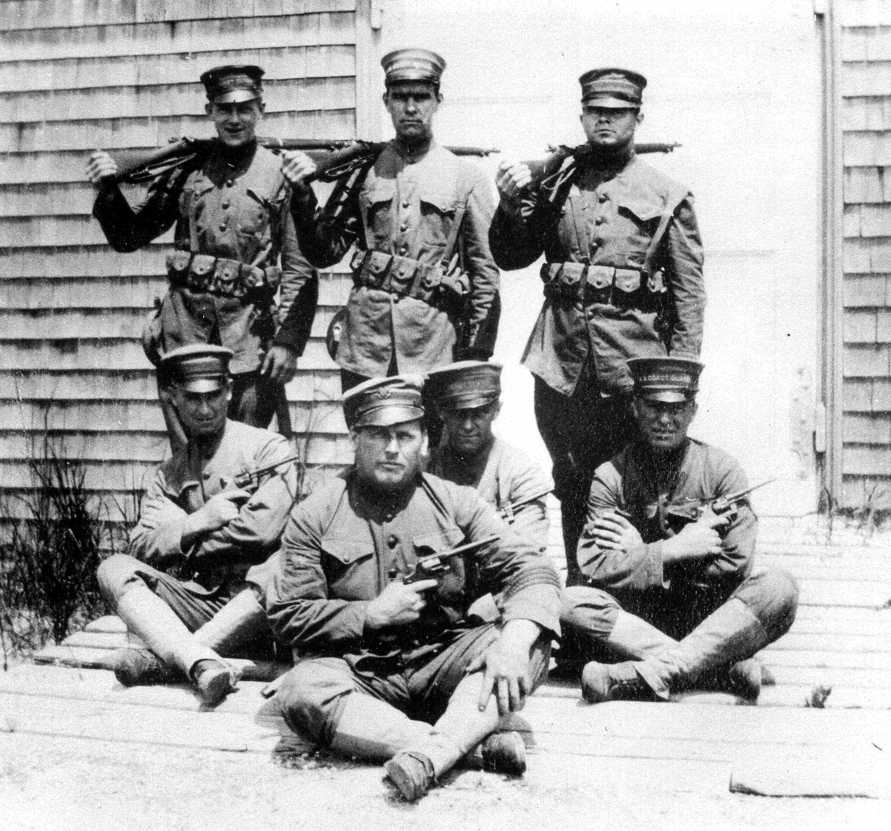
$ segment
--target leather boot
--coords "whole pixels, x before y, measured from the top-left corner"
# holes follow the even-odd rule
[[[770,642],[770,637],[761,622],[743,601],[732,597],[703,621],[673,648],[634,663],[635,668],[659,698],[666,700],[675,689],[693,686],[703,673],[724,665],[731,665],[749,658]],[[743,667],[743,676],[750,677],[747,668]],[[750,694],[754,686],[746,682]],[[760,693],[760,676],[757,688]]]
[[[432,761],[423,754],[411,751],[401,751],[384,764],[387,779],[394,785],[406,802],[415,802],[426,794],[435,782],[435,775]]]
[[[229,693],[234,691],[238,679],[236,673],[228,666],[220,661],[204,659],[197,662],[192,669],[191,677],[193,684],[200,699],[205,706],[212,707],[218,705]]]
[[[589,703],[595,704],[613,700],[652,700],[654,695],[652,690],[637,671],[635,662],[627,661],[614,664],[605,664],[593,661],[586,664],[582,671],[581,686],[583,698]]]
[[[408,745],[385,766],[388,778],[397,786],[405,799],[413,801],[419,798],[438,780],[479,744],[497,729],[500,720],[495,699],[491,696],[484,711],[480,711],[477,702],[483,673],[476,672],[463,678],[451,695],[446,711],[426,735]],[[426,775],[428,761],[432,774]]]
[[[145,649],[127,647],[114,650],[109,660],[117,681],[125,686],[149,685],[164,684],[182,680],[183,676],[178,672],[177,668],[166,665],[153,653]]]
[[[760,694],[762,683],[762,665],[756,658],[750,658],[704,672],[693,683],[693,688],[709,691],[715,691],[728,692],[745,699],[755,702]]]
[[[526,770],[526,748],[522,737],[517,731],[493,732],[483,741],[480,747],[483,769],[487,771],[506,774],[514,776],[522,776]]]
[[[125,622],[130,630],[141,639],[146,646],[165,665],[179,669],[183,677],[192,678],[192,669],[199,661],[208,660],[225,665],[219,655],[212,649],[199,642],[164,601],[143,584],[136,583],[117,599],[117,613]]]

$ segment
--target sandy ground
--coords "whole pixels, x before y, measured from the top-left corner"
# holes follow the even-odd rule
[[[337,763],[319,757],[275,757],[252,753],[225,753],[132,745],[129,749],[99,741],[9,734],[0,736],[0,826],[10,829],[249,829],[263,826],[326,829],[454,829],[619,828],[697,829],[888,828],[889,803],[882,801],[854,799],[769,799],[698,791],[693,782],[689,793],[660,792],[658,781],[639,782],[630,767],[628,777],[599,790],[580,769],[539,770],[531,758],[529,775],[522,781],[476,771],[461,771],[417,805],[407,805],[394,798],[383,785],[379,767]]]

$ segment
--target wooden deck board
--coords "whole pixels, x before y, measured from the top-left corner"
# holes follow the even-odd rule
[[[515,722],[529,743],[529,770],[519,782],[464,769],[447,778],[447,785],[412,809],[412,823],[431,829],[445,827],[444,811],[465,810],[481,828],[499,821],[506,805],[524,818],[543,810],[538,823],[589,822],[594,804],[631,826],[661,822],[684,798],[715,826],[787,827],[824,825],[866,827],[891,806],[891,770],[877,747],[891,747],[891,609],[881,608],[891,588],[891,569],[872,551],[862,561],[828,551],[763,556],[762,564],[781,564],[802,577],[802,601],[798,617],[789,633],[760,654],[777,683],[763,688],[758,706],[745,706],[731,694],[691,691],[673,697],[679,704],[616,702],[594,707],[583,704],[575,677],[552,679],[535,693]],[[0,755],[25,761],[35,748],[64,747],[73,758],[89,760],[91,784],[68,785],[82,799],[104,779],[121,791],[112,760],[118,759],[142,790],[139,799],[158,798],[152,776],[174,788],[197,790],[190,804],[212,810],[195,785],[195,768],[234,771],[250,783],[253,814],[286,817],[315,803],[317,813],[344,824],[362,812],[370,827],[389,828],[404,821],[405,808],[386,799],[377,766],[352,764],[316,753],[290,733],[274,702],[262,699],[260,682],[246,681],[214,711],[204,711],[186,684],[124,689],[106,667],[112,649],[138,643],[115,615],[93,621],[61,645],[45,648],[36,659],[47,663],[23,665],[0,675]],[[770,759],[778,793],[797,787],[796,771],[822,771],[822,782],[880,799],[835,801],[761,800],[729,793],[731,778],[750,779],[759,759]],[[181,825],[190,818],[168,799],[161,808],[167,826]],[[807,706],[819,686],[832,689],[820,708]],[[60,787],[67,769],[57,768],[52,781],[40,779],[44,788]],[[293,759],[294,770],[280,770],[273,759]],[[0,775],[0,806],[9,789]],[[281,789],[283,775],[293,787]]]

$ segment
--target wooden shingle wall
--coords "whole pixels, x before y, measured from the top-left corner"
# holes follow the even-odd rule
[[[891,3],[886,0],[846,0],[841,5],[841,120],[843,135],[844,195],[843,291],[844,301],[843,410],[843,499],[845,507],[891,508]]]
[[[94,193],[83,177],[87,154],[94,148],[151,148],[179,135],[209,136],[213,130],[203,114],[204,94],[197,78],[205,68],[224,63],[257,63],[264,66],[267,112],[260,135],[344,139],[356,135],[356,0],[257,0],[227,3],[198,0],[89,0],[85,2],[0,1],[0,418],[0,497],[15,510],[11,496],[33,486],[26,459],[40,448],[47,429],[61,454],[85,460],[87,488],[110,504],[125,503],[165,453],[166,443],[152,371],[138,342],[144,319],[165,290],[164,255],[170,244],[170,233],[136,254],[117,254],[108,247],[97,223],[89,217]],[[323,275],[320,311],[297,378],[289,387],[295,430],[315,432],[306,452],[310,464],[338,464],[349,460],[338,407],[339,378],[322,344],[325,326],[347,291],[343,274]]]

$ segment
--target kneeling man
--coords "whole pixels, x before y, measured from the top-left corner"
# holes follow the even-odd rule
[[[214,706],[233,689],[238,674],[220,656],[247,644],[261,650],[271,649],[272,642],[262,603],[275,560],[264,563],[275,552],[296,494],[296,476],[286,439],[272,432],[226,419],[232,384],[227,368],[233,351],[221,346],[198,344],[173,349],[162,358],[161,369],[171,380],[171,399],[188,441],[160,466],[142,502],[140,519],[130,536],[130,555],[115,555],[102,562],[97,573],[101,591],[128,627],[149,649],[121,649],[115,656],[115,675],[124,685],[160,683],[182,677],[190,679],[203,703]],[[250,480],[246,486],[236,487],[236,477]]]
[[[558,633],[559,583],[555,570],[534,545],[524,542],[474,491],[421,472],[427,443],[419,378],[396,376],[362,383],[345,393],[344,409],[355,451],[355,465],[343,476],[317,489],[293,510],[281,542],[280,566],[267,599],[267,610],[276,638],[295,648],[295,664],[277,694],[286,720],[299,734],[342,754],[386,762],[386,775],[407,801],[419,799],[438,779],[481,742],[484,765],[516,774],[525,770],[524,745],[518,733],[496,733],[501,717],[517,710],[546,674],[550,641]],[[439,554],[446,569],[434,579],[411,580],[421,555]],[[465,543],[476,544],[464,559],[448,552]]]
[[[562,621],[592,657],[599,649],[628,660],[618,663],[588,662],[582,672],[582,693],[590,703],[623,698],[668,698],[671,692],[694,685],[725,688],[754,700],[760,694],[761,666],[748,658],[786,632],[794,620],[798,589],[792,577],[779,569],[753,569],[757,521],[745,497],[733,509],[723,513],[700,509],[721,497],[744,491],[748,486],[740,465],[724,452],[687,436],[695,412],[700,364],[687,358],[635,358],[627,361],[634,380],[633,410],[641,437],[597,469],[590,491],[587,522],[576,553],[589,585],[565,590]]]

